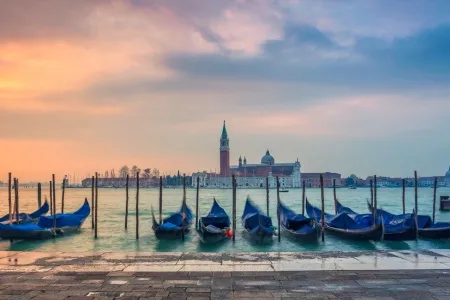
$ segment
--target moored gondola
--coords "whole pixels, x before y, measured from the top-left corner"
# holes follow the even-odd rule
[[[317,221],[312,218],[308,218],[301,214],[297,214],[280,201],[280,210],[281,228],[284,233],[288,236],[296,240],[303,242],[317,242],[319,238],[321,231],[321,227]]]
[[[46,214],[49,210],[49,205],[47,201],[45,201],[45,202],[39,209],[34,212],[29,214],[25,213],[19,213],[18,215],[19,219],[19,223],[28,223],[36,221],[38,218]],[[9,214],[6,214],[6,215],[0,218],[0,225],[1,223],[5,224],[9,224]],[[17,218],[16,214],[12,214],[12,222],[13,224],[17,223],[16,217]]]
[[[376,215],[377,223],[381,222],[381,216],[383,217],[384,231],[384,235],[383,239],[391,241],[401,241],[414,240],[416,237],[416,228],[415,224],[414,215],[410,213],[410,217],[403,220],[395,220],[392,215],[388,214],[383,211],[379,210]],[[356,221],[365,225],[374,225],[374,219],[373,215],[369,213],[365,214],[359,214],[347,207],[342,205],[339,201],[336,200],[337,213],[346,213]]]
[[[324,213],[324,218],[325,230],[326,232],[342,238],[354,240],[383,240],[384,227],[382,222],[372,225],[367,225],[362,222],[358,222],[347,213],[341,213],[334,215]],[[322,221],[321,220],[322,211],[319,209],[313,206],[306,200],[306,208],[307,214],[318,222]]]
[[[262,242],[272,240],[272,238],[275,233],[271,218],[264,214],[248,197],[246,201],[244,211],[242,217],[242,221],[245,231],[250,239],[258,242]]]
[[[231,236],[230,226],[231,222],[229,217],[223,208],[217,203],[215,198],[211,209],[207,216],[200,218],[198,226],[198,231],[201,241],[205,243],[216,243],[225,240]]]
[[[422,215],[418,215],[417,218],[418,235],[422,238],[433,239],[445,239],[450,238],[450,222],[439,222],[433,223],[431,216]],[[387,215],[395,222],[401,222],[408,219],[414,218],[414,214],[403,214],[395,215],[390,213],[383,210],[376,210],[382,212]],[[372,211],[372,206],[368,201],[367,205],[369,210]]]
[[[88,202],[86,199],[82,206],[74,213],[58,214],[55,216],[42,216],[37,219],[37,223],[15,224],[10,225],[0,224],[0,237],[6,239],[24,239],[33,240],[46,239],[61,235],[66,235],[78,231],[90,213],[90,207]]]
[[[152,208],[152,214],[153,224],[152,228],[155,234],[158,239],[179,239],[183,237],[183,234],[189,233],[193,217],[193,214],[191,210],[184,201],[179,211],[172,214],[168,217],[164,219],[159,224],[156,220]]]

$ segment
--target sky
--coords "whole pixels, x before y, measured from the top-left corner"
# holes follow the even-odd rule
[[[232,163],[236,164],[240,155],[247,157],[248,163],[258,163],[268,148],[277,162],[294,162],[298,157],[304,172],[338,172],[346,176],[353,173],[362,177],[370,175],[412,176],[415,169],[421,176],[443,175],[450,164],[450,2],[446,0],[345,0],[63,0],[0,0],[0,151],[1,180],[6,181],[8,171],[24,180],[49,180],[52,173],[85,175],[135,164],[142,168],[157,168],[164,174],[219,169],[219,142],[223,121],[227,121]]]

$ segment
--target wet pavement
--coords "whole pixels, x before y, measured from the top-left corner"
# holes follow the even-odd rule
[[[0,299],[221,299],[389,299],[450,299],[450,250],[428,250],[419,252],[407,251],[292,253],[144,253],[77,253],[57,252],[51,253],[29,252],[0,252]]]

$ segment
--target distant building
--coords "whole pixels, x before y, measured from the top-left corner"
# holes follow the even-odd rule
[[[306,187],[313,188],[319,188],[320,186],[320,175],[322,174],[323,175],[324,187],[333,187],[333,180],[335,180],[337,186],[339,187],[345,185],[345,180],[343,181],[341,177],[341,174],[337,173],[325,172],[326,173],[302,173],[302,181],[306,181],[305,182]]]
[[[238,165],[230,166],[230,154],[229,139],[224,121],[220,142],[220,174],[201,172],[191,174],[193,178],[192,183],[196,187],[197,176],[200,182],[200,186],[208,187],[227,188],[231,187],[232,175],[235,175],[238,187],[266,187],[266,177],[269,181],[269,187],[273,188],[276,187],[276,177],[279,177],[280,187],[301,187],[301,165],[297,158],[296,162],[288,163],[276,163],[274,158],[268,149],[259,164],[247,164],[247,158],[238,157]]]
[[[444,180],[446,186],[449,187],[450,187],[450,165],[449,168],[447,172],[445,173]]]

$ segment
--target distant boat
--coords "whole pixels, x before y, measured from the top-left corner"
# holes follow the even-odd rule
[[[356,186],[351,185],[347,188],[352,189],[357,189]]]
[[[278,192],[288,192],[290,191],[286,189],[282,189]]]

